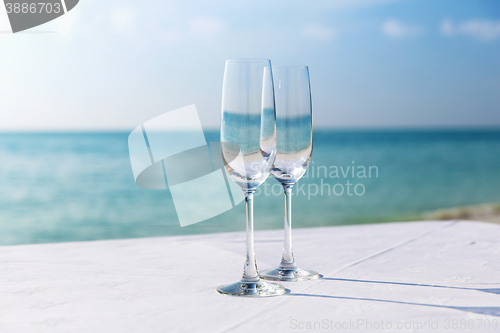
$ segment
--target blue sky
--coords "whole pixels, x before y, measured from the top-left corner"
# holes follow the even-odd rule
[[[162,113],[191,104],[196,103],[204,128],[218,128],[224,61],[229,58],[248,57],[270,58],[273,64],[305,64],[310,66],[315,123],[315,127],[500,126],[500,0],[411,0],[251,1],[114,1],[81,0],[75,8],[63,17],[22,34],[0,34],[0,130],[129,130]],[[0,30],[9,30],[5,12],[0,12]]]

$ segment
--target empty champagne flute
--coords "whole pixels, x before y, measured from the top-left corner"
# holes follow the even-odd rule
[[[284,248],[281,263],[277,269],[262,272],[260,276],[265,279],[277,281],[301,281],[319,278],[319,274],[314,271],[300,269],[296,266],[292,250],[291,221],[291,207],[292,187],[305,173],[310,161],[312,153],[312,107],[308,66],[279,66],[272,68],[274,80],[276,104],[277,140],[277,154],[274,166],[271,172],[277,181],[283,185],[285,201],[284,238]]]
[[[255,190],[267,179],[276,157],[276,122],[273,80],[270,60],[264,59],[235,59],[226,61],[223,86],[221,125],[221,144],[223,160],[228,173],[235,183],[241,187],[245,195],[246,213],[246,246],[247,254],[241,281],[231,284],[217,287],[217,291],[222,294],[238,296],[252,296],[257,297],[281,295],[285,293],[285,288],[281,285],[267,282],[260,279],[257,268],[254,250],[253,221],[253,199]]]

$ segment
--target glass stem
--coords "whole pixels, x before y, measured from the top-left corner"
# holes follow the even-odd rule
[[[258,282],[259,278],[257,268],[255,257],[254,242],[253,217],[253,197],[255,191],[245,192],[246,218],[246,241],[247,253],[242,280],[244,282]]]
[[[291,213],[291,207],[292,189],[293,185],[288,184],[284,186],[285,209],[284,230],[284,245],[283,254],[280,266],[280,269],[290,270],[296,268],[296,266],[293,255],[292,246],[292,237],[291,230],[292,226]]]

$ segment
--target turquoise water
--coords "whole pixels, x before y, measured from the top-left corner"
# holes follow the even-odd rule
[[[202,223],[180,228],[169,190],[145,190],[135,185],[129,161],[127,143],[128,133],[20,134],[0,134],[0,244],[15,244],[176,235],[244,230],[244,204]],[[293,207],[293,227],[306,227],[387,221],[416,217],[423,212],[435,209],[500,201],[500,130],[382,130],[376,131],[315,131],[313,161],[306,175],[296,186]],[[274,229],[283,227],[283,200],[277,182],[270,177],[255,200],[255,229]],[[218,141],[218,132],[206,132],[207,141]]]

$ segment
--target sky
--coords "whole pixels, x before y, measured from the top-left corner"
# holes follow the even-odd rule
[[[302,1],[288,0],[266,1],[181,0],[115,1],[81,0],[73,10],[53,21],[22,33],[11,34],[4,8],[0,8],[0,131],[131,130],[151,118],[187,105],[196,104],[204,129],[219,128],[222,82],[225,60],[232,58],[269,58],[274,65],[308,65],[310,69],[315,127],[355,128],[500,126],[500,0],[332,0]]]

